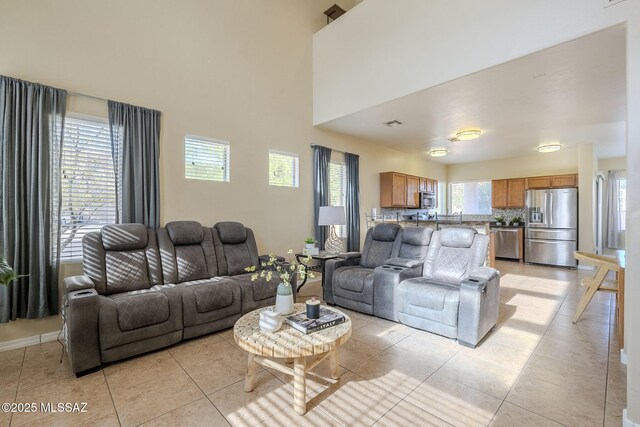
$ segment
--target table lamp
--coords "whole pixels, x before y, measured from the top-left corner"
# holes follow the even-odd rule
[[[336,225],[345,225],[346,222],[345,217],[345,211],[343,206],[323,206],[319,208],[319,213],[318,226],[330,226],[330,233],[325,242],[325,250],[329,253],[339,253],[342,249],[342,242],[336,233],[335,228]]]

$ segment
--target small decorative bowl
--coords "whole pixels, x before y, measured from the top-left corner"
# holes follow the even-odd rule
[[[266,332],[276,332],[281,328],[283,321],[282,317],[279,312],[269,308],[264,310],[260,312],[260,316],[259,325],[261,329]]]

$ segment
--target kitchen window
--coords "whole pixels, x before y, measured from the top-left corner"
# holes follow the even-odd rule
[[[472,182],[467,182],[451,183],[449,187],[450,191],[450,213],[479,214],[484,214],[488,215],[492,214],[491,203],[491,181],[476,181]]]

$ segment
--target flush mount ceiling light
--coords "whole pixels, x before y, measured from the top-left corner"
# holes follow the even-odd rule
[[[455,136],[449,139],[450,141],[454,142],[459,141],[463,141],[472,140],[477,138],[481,135],[482,131],[478,129],[468,129],[461,131],[457,132]]]
[[[537,148],[540,153],[547,153],[554,152],[560,150],[561,146],[559,143],[549,143],[551,144],[546,144],[538,146]]]
[[[433,148],[428,151],[428,155],[432,157],[442,157],[447,155],[448,154],[448,150],[445,148]]]

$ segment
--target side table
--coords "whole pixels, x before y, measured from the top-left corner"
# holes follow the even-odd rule
[[[317,255],[308,255],[301,253],[295,254],[296,259],[299,263],[305,267],[305,273],[309,273],[309,270],[317,269],[321,270],[322,277],[321,281],[321,285],[324,289],[325,279],[325,263],[329,260],[338,258],[338,254],[330,253],[322,251]],[[319,266],[311,266],[304,264],[303,260],[308,257],[319,262]],[[302,282],[297,288],[297,293],[306,284],[308,276],[309,275],[305,274],[304,280]]]

